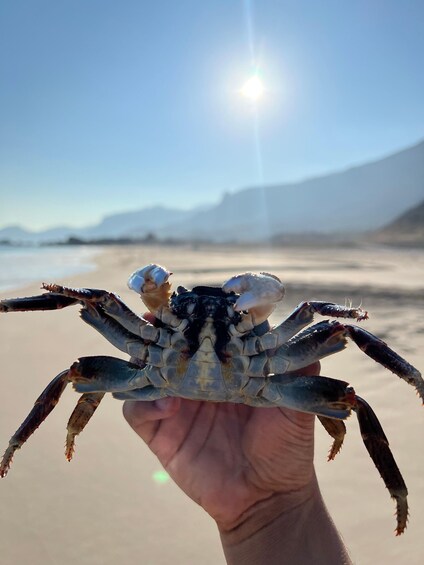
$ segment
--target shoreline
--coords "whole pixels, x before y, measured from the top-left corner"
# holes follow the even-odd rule
[[[96,269],[96,257],[103,252],[100,248],[80,249],[64,249],[60,247],[35,248],[23,246],[15,249],[0,247],[0,258],[3,268],[0,274],[0,293],[8,292],[27,287],[35,283],[67,277],[81,275]]]

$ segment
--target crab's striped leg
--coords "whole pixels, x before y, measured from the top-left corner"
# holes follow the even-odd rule
[[[155,346],[148,344],[152,343],[157,344],[157,348],[165,349],[169,349],[177,347],[178,338],[184,340],[181,335],[176,337],[165,328],[157,328],[148,322],[140,328],[139,336],[128,330],[120,323],[105,313],[101,308],[91,305],[90,307],[81,309],[81,318],[88,324],[95,329],[113,345],[118,349],[141,361],[145,361]]]
[[[276,351],[269,355],[268,364],[267,368],[269,373],[281,373],[298,370],[317,361],[342,350],[346,347],[347,340],[346,331],[343,325],[338,322],[333,322],[323,321],[307,329],[276,349]]]
[[[101,392],[89,393],[82,394],[68,422],[67,429],[67,434],[65,451],[65,455],[68,461],[71,461],[74,451],[75,437],[84,429],[98,407],[105,394]]]
[[[337,318],[346,318],[355,319],[361,321],[368,318],[368,313],[359,308],[352,308],[328,302],[317,301],[301,302],[290,315],[280,324],[272,329],[264,335],[259,337],[253,336],[246,339],[243,354],[251,355],[257,352],[276,348],[282,345],[292,338],[307,326],[313,322],[315,314]]]
[[[325,418],[346,419],[353,409],[357,415],[363,440],[366,448],[380,474],[391,497],[395,499],[397,508],[396,513],[397,518],[396,535],[400,535],[405,530],[408,516],[407,489],[402,476],[391,452],[388,441],[377,417],[369,405],[361,398],[356,395],[354,389],[345,382],[320,376],[274,375],[265,380],[265,384],[258,392],[259,399],[261,404],[265,398],[273,405],[316,414]]]
[[[424,404],[424,381],[420,372],[413,366],[394,351],[383,341],[369,332],[356,326],[344,325],[347,334],[358,346],[362,351],[374,360],[379,363],[409,384],[415,387],[418,394]]]
[[[367,402],[356,395],[354,409],[357,415],[363,441],[391,496],[396,502],[396,516],[397,520],[396,535],[402,534],[406,527],[408,517],[407,488],[390,449],[388,441],[377,417]]]
[[[343,444],[344,438],[346,434],[346,427],[343,421],[320,416],[317,417],[327,432],[333,439],[333,443],[328,454],[328,461],[333,460],[340,450]]]
[[[21,298],[5,299],[0,301],[0,312],[5,313],[9,312],[30,311],[53,310],[60,309],[77,303],[78,300],[55,293],[45,293],[40,295]]]
[[[5,452],[2,460],[0,464],[0,476],[5,477],[10,467],[15,451],[21,447],[46,418],[56,405],[60,397],[69,381],[69,369],[62,372],[53,379],[37,399],[32,410],[24,421],[9,441],[9,445]]]
[[[112,318],[124,328],[131,333],[141,337],[145,326],[150,326],[149,322],[136,314],[127,306],[117,294],[109,292],[105,290],[84,288],[72,288],[56,284],[48,284],[44,283],[43,288],[50,291],[52,296],[56,296],[60,297],[64,300],[70,300],[81,303],[86,310],[92,310],[101,311],[110,318]],[[150,335],[148,331],[145,338],[150,340]],[[48,294],[42,296],[51,296]]]
[[[161,387],[165,382],[158,371],[149,371],[120,359],[103,356],[98,357],[83,357],[76,361],[69,369],[62,372],[54,378],[37,399],[32,410],[11,439],[0,464],[0,476],[5,477],[8,471],[15,451],[21,447],[25,442],[47,417],[56,405],[67,384],[71,381],[78,392],[84,393],[69,421],[66,454],[69,459],[72,455],[74,438],[85,426],[95,411],[105,392],[117,392],[150,386]]]
[[[308,328],[278,348],[270,355],[267,366],[268,373],[280,373],[297,370],[327,356],[342,350],[346,345],[348,337],[353,340],[356,345],[370,357],[414,387],[424,403],[424,381],[419,371],[393,350],[384,342],[376,336],[357,326],[346,325],[336,321],[331,322],[323,321]]]
[[[126,329],[119,323],[107,315],[99,307],[91,306],[88,308],[83,308],[80,314],[82,319],[89,325],[95,329],[113,345],[121,351],[142,360],[146,358],[147,352],[147,346],[144,342],[144,340]]]
[[[107,356],[89,356],[80,358],[71,366],[69,377],[73,384],[74,389],[78,392],[83,393],[104,392],[124,392],[140,388],[153,386],[159,388],[165,387],[167,383],[161,374],[160,370],[149,365],[145,368],[141,368],[137,365],[118,358]]]

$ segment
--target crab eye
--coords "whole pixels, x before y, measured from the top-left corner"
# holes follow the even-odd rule
[[[177,292],[178,296],[180,294],[189,292],[187,288],[181,285],[177,287]]]

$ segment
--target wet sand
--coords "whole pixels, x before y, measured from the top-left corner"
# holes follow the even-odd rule
[[[120,402],[107,397],[77,442],[76,455],[70,465],[63,456],[66,423],[78,396],[69,388],[49,418],[16,455],[9,476],[0,482],[0,560],[3,565],[71,565],[114,565],[118,563],[152,565],[175,563],[217,565],[225,563],[214,522],[170,482],[158,483],[152,478],[161,466],[123,420]],[[423,372],[424,368],[424,252],[378,248],[362,249],[248,249],[217,247],[132,247],[109,248],[97,260],[97,270],[57,282],[72,286],[100,287],[117,292],[134,311],[144,311],[139,299],[126,286],[127,276],[136,268],[151,261],[163,264],[172,270],[175,285],[220,284],[231,275],[248,270],[273,272],[287,283],[287,297],[272,318],[275,323],[303,299],[321,299],[342,302],[351,299],[371,313],[364,327],[380,336]],[[325,462],[330,440],[325,431],[317,424],[315,461],[321,489],[336,524],[346,542],[354,562],[362,565],[380,563],[418,565],[424,561],[424,412],[413,389],[361,353],[352,343],[346,351],[323,361],[323,374],[349,381],[377,412],[409,489],[410,519],[405,535],[395,538],[394,506],[362,443],[355,418],[349,418],[345,447],[334,462]],[[100,354],[125,357],[81,321],[76,307],[56,312],[7,314],[0,317],[0,349],[3,407],[0,413],[0,441],[3,449],[45,385],[79,356]],[[0,298],[39,294],[39,284],[2,294]]]

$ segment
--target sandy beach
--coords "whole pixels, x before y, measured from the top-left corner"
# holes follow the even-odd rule
[[[124,422],[119,401],[107,397],[78,440],[74,460],[68,464],[63,455],[66,423],[78,397],[69,387],[51,416],[16,455],[9,475],[0,482],[0,561],[2,565],[117,565],[168,565],[173,563],[215,565],[225,564],[215,523],[170,481],[161,483],[153,480],[161,465]],[[141,301],[125,286],[129,274],[140,266],[154,261],[172,269],[174,285],[219,284],[235,273],[251,270],[276,273],[287,285],[287,297],[271,318],[274,323],[289,313],[300,300],[315,299],[360,303],[371,314],[364,327],[379,336],[420,370],[424,371],[424,251],[381,248],[353,249],[260,249],[213,247],[133,247],[109,247],[96,259],[97,270],[58,281],[69,286],[105,288],[118,293],[133,310],[143,312]],[[409,490],[410,518],[405,535],[395,538],[394,505],[362,443],[356,419],[350,417],[344,448],[335,461],[327,464],[326,457],[331,441],[325,431],[317,424],[315,460],[319,482],[329,509],[356,564],[415,565],[424,563],[424,411],[412,388],[361,353],[353,343],[346,351],[323,361],[322,374],[348,381],[372,405],[380,419]],[[51,312],[0,315],[0,346],[2,397],[0,416],[0,451],[29,412],[37,396],[51,379],[80,356],[98,354],[125,357],[79,319],[77,307]],[[39,294],[39,283],[1,294],[0,298]]]

